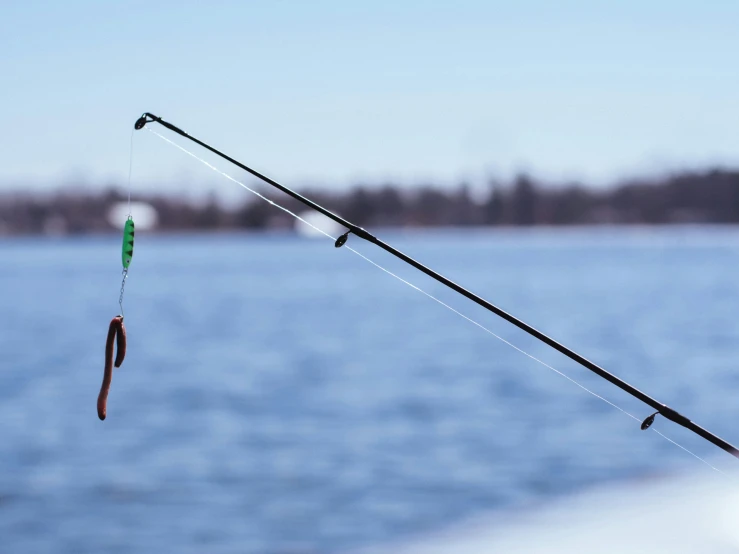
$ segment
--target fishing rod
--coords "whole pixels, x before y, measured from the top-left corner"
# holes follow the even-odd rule
[[[346,243],[350,234],[376,245],[384,250],[522,330],[651,407],[655,412],[642,421],[641,429],[646,430],[653,424],[657,415],[661,415],[667,419],[691,431],[739,459],[739,449],[712,433],[696,424],[688,418],[668,406],[663,404],[579,354],[526,323],[426,266],[381,240],[364,229],[350,222],[298,193],[249,167],[157,116],[146,111],[135,123],[134,128],[141,131],[147,124],[155,122],[210,151],[261,180],[334,221],[348,230],[336,239],[335,247],[339,248]]]

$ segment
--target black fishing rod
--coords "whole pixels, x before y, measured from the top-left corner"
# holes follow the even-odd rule
[[[656,411],[642,422],[641,429],[646,430],[651,426],[658,414],[688,429],[739,459],[739,449],[693,422],[682,414],[663,404],[543,333],[403,253],[356,225],[335,214],[296,192],[282,185],[183,131],[174,125],[146,111],[135,123],[135,130],[143,129],[147,123],[155,122],[201,146],[304,204],[349,229],[336,240],[335,246],[340,247],[345,244],[350,233],[376,245],[491,312],[502,318],[593,372],[646,404]]]

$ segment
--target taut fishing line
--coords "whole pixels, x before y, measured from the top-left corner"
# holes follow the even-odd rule
[[[642,420],[611,401],[596,393],[569,376],[498,335],[483,325],[410,282],[387,269],[351,247],[345,247],[358,256],[379,269],[458,315],[512,348],[566,379],[593,396],[601,400],[637,422]],[[286,208],[263,195],[175,142],[146,126],[148,131],[206,166],[227,179],[237,184],[246,190],[275,207],[283,211],[312,228],[333,241],[341,241],[341,237],[337,238],[328,233]],[[724,472],[714,466],[706,460],[654,428],[651,429],[660,436],[705,464],[714,471],[726,476]],[[344,244],[345,240],[341,244],[335,243],[340,246]]]
[[[133,166],[134,138],[134,134],[136,130],[135,127],[132,131],[130,139],[129,169],[128,174],[128,216],[131,217],[131,192],[132,170]]]

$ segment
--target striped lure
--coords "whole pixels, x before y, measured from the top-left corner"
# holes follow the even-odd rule
[[[130,215],[125,224],[123,233],[122,256],[122,262],[124,270],[127,270],[131,262],[133,253],[134,243],[134,222]]]

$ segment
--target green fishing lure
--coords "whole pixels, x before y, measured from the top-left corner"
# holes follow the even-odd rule
[[[122,250],[122,263],[124,269],[128,269],[132,259],[134,244],[134,223],[130,215],[124,226]]]

